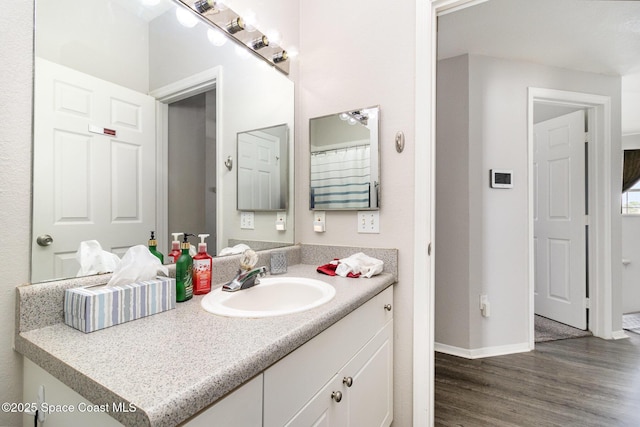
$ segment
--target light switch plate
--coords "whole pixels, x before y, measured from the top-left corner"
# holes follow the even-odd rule
[[[243,229],[254,229],[254,212],[241,212],[240,224],[240,228]]]
[[[379,222],[379,211],[358,211],[357,217],[358,221],[357,228],[358,233],[380,233]]]
[[[277,212],[276,215],[276,220],[275,222],[276,230],[281,231],[285,231],[286,229],[286,212]]]
[[[325,211],[314,211],[313,214],[313,223],[314,231],[319,233],[327,231],[326,230],[326,215]]]

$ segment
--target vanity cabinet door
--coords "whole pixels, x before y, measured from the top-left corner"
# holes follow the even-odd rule
[[[343,401],[348,407],[348,425],[352,427],[365,426],[378,427],[389,426],[393,418],[393,321],[391,321],[341,370],[341,381],[344,388]]]
[[[206,409],[184,423],[182,427],[203,427],[218,426],[255,427],[262,425],[262,407],[263,397],[262,393],[263,385],[263,375],[261,374],[238,388]]]
[[[347,404],[344,399],[344,393],[342,385],[342,378],[336,375],[286,424],[286,427],[306,427],[310,426],[319,427],[347,427]]]
[[[391,307],[393,300],[393,288],[389,287],[338,322],[272,366],[264,372],[264,427],[281,427],[294,417],[328,382],[335,375],[393,318]]]

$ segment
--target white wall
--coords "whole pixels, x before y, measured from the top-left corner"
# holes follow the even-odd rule
[[[440,261],[436,258],[436,334],[438,343],[456,346],[462,341],[452,341],[460,334],[455,329],[460,327],[457,320],[468,318],[469,344],[465,349],[487,349],[505,346],[526,346],[528,341],[529,279],[528,206],[527,87],[538,87],[612,96],[612,178],[614,183],[620,183],[620,78],[579,72],[529,63],[473,55],[469,55],[467,72],[463,69],[453,73],[441,73],[440,78],[469,79],[469,139],[461,142],[463,150],[468,150],[469,164],[464,161],[445,165],[468,174],[469,195],[451,193],[435,202],[439,212],[446,210],[445,204],[454,208],[455,197],[467,197],[470,211],[469,222],[469,257],[468,304],[450,304],[451,292],[459,292],[456,288],[449,290],[446,279],[438,271]],[[620,302],[621,295],[619,262],[620,256],[620,220],[618,198],[610,210],[612,218],[612,254],[614,273],[610,279],[613,285],[614,316],[612,320],[614,332],[620,329]],[[509,190],[490,189],[488,182],[488,172],[493,168],[514,170],[514,188]],[[483,318],[480,313],[478,299],[480,294],[488,294],[491,304],[491,318]],[[439,236],[457,232],[457,224],[448,224],[448,228],[435,230]],[[456,249],[464,254],[466,245]],[[458,60],[457,66],[464,67],[464,61]],[[438,180],[438,187],[445,184]],[[612,190],[620,186],[612,184]],[[442,165],[438,157],[437,166]]]
[[[469,284],[474,279],[470,276],[469,265],[471,256],[470,237],[470,221],[475,209],[470,200],[470,186],[468,170],[471,161],[469,143],[469,110],[468,55],[438,62],[437,78],[436,173],[436,224],[435,237],[437,248],[435,260],[435,295],[436,299],[435,322],[435,341],[460,348],[470,348],[470,329],[465,326],[469,324],[470,310]],[[449,306],[455,313],[456,318],[449,315]]]
[[[391,3],[380,0],[330,0],[321,2],[301,1],[300,78],[297,107],[296,178],[296,241],[314,244],[349,245],[368,247],[390,247],[399,249],[399,281],[394,290],[394,336],[395,340],[394,369],[394,426],[408,426],[412,424],[413,248],[414,176],[414,144],[428,144],[428,141],[414,141],[415,101],[415,1],[403,1]],[[357,234],[356,212],[326,212],[326,233],[313,233],[313,217],[309,207],[309,119],[347,110],[380,104],[381,185],[380,234]],[[407,144],[405,151],[400,154],[395,151],[394,136],[400,130],[405,133]]]
[[[14,321],[15,286],[28,281],[30,268],[31,166],[31,116],[32,82],[33,5],[23,1],[10,1],[3,4],[0,16],[0,76],[0,180],[0,209],[3,213],[0,223],[0,233],[7,237],[4,244],[0,246],[0,255],[6,262],[0,263],[0,402],[22,402],[22,358],[12,350]],[[22,417],[17,414],[0,412],[0,426],[20,425]]]
[[[149,63],[148,47],[149,43],[147,22],[126,10],[116,2],[107,2],[100,0],[83,1],[83,7],[78,7],[77,0],[56,0],[55,2],[43,0],[38,2],[37,13],[38,32],[36,36],[36,51],[38,56],[101,79],[106,80],[142,93],[147,93],[149,85],[148,79]],[[114,22],[118,25],[119,31],[113,31]]]

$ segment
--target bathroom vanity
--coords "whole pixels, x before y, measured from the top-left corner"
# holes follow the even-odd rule
[[[44,401],[56,412],[47,415],[46,426],[90,424],[94,426],[128,425],[174,426],[226,425],[255,426],[308,425],[323,418],[330,425],[389,425],[393,418],[393,284],[396,280],[397,252],[391,249],[391,269],[369,279],[351,279],[321,275],[315,271],[318,264],[311,252],[294,247],[301,263],[289,266],[287,276],[306,277],[325,281],[337,289],[335,297],[327,303],[307,311],[288,315],[253,319],[217,316],[202,310],[199,295],[172,310],[91,333],[85,334],[64,324],[45,303],[60,296],[59,282],[18,287],[16,349],[25,356],[24,402],[37,401],[39,385],[45,385]],[[25,425],[33,425],[33,416],[24,415]]]

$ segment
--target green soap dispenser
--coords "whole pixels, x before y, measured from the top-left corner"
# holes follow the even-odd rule
[[[151,231],[151,235],[149,240],[148,243],[148,248],[150,252],[158,258],[163,265],[164,263],[164,259],[163,254],[158,251],[157,248],[157,242],[155,238],[155,231]]]
[[[188,241],[188,236],[195,236],[192,234],[184,233],[184,239],[180,246],[181,250],[181,254],[176,263],[176,302],[183,302],[192,298],[193,294],[193,283],[192,279],[193,263],[193,259],[189,253],[190,245]]]

